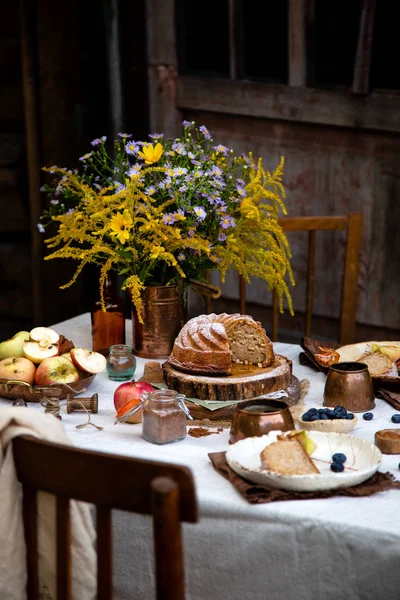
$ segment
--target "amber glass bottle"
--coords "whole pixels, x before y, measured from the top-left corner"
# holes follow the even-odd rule
[[[92,349],[108,357],[110,346],[118,344],[125,344],[125,319],[124,315],[123,304],[116,291],[116,279],[114,275],[110,274],[106,277],[104,284],[104,299],[106,311],[103,312],[100,299],[96,301],[91,312],[92,336]]]

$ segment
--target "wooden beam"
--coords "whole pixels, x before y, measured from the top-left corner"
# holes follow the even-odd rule
[[[39,115],[40,115],[39,100],[37,51],[36,28],[37,22],[36,3],[29,0],[20,0],[21,53],[23,82],[26,141],[30,215],[30,227],[32,239],[31,249],[32,255],[32,275],[31,280],[33,300],[33,316],[35,323],[43,322],[42,295],[43,236],[38,231],[37,225],[40,221],[42,209],[40,189],[41,179],[41,149]]]
[[[305,86],[307,81],[307,66],[306,43],[305,26],[306,28],[306,4],[307,0],[289,0],[289,86]]]
[[[376,0],[363,0],[358,41],[353,80],[352,92],[358,94],[369,94],[369,83],[373,36],[375,12],[376,12]]]
[[[183,110],[201,111],[292,122],[329,125],[340,127],[387,131],[400,133],[400,95],[395,93],[372,93],[365,97],[357,96],[346,90],[324,90],[302,87],[292,87],[283,85],[248,81],[232,81],[220,78],[185,76],[178,76],[177,103],[179,108]]]

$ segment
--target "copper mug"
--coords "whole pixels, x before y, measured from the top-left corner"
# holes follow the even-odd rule
[[[230,444],[246,438],[256,436],[258,437],[266,434],[273,430],[289,431],[295,429],[293,418],[287,403],[283,401],[263,398],[255,399],[244,401],[238,404],[232,420],[230,435]]]
[[[331,365],[325,385],[323,405],[327,407],[342,406],[347,410],[351,412],[363,412],[371,410],[375,407],[375,398],[372,380],[367,365],[357,362],[344,362]]]

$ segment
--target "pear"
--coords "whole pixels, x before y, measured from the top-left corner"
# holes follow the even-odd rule
[[[30,336],[29,332],[25,331],[21,331],[16,333],[13,337],[4,341],[0,343],[0,360],[12,357],[24,357],[23,346],[24,342],[28,340]]]

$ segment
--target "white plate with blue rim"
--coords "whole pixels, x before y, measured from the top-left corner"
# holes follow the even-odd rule
[[[268,444],[276,441],[280,431],[272,431],[268,434],[263,436],[246,438],[230,446],[226,455],[226,459],[232,470],[247,480],[257,484],[265,485],[272,488],[304,492],[310,492],[334,489],[353,486],[363,482],[375,474],[381,464],[382,456],[380,451],[376,446],[365,440],[344,433],[309,431],[308,435],[315,443],[317,447],[311,455],[311,459],[320,472],[304,475],[284,475],[268,470],[262,469],[260,454]],[[331,470],[332,456],[336,453],[343,453],[346,457],[343,472],[335,472]]]

